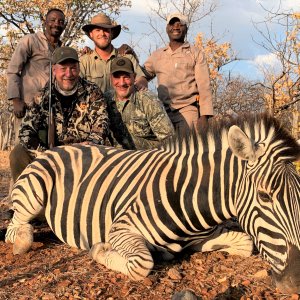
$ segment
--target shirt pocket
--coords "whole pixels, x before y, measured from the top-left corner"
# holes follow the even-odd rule
[[[94,82],[95,80],[97,83],[97,80],[103,79],[104,75],[103,72],[102,72],[99,70],[95,71],[97,70],[90,70],[92,71],[88,74],[87,75],[87,79]]]
[[[44,64],[47,64],[47,59],[46,61],[45,58],[51,58],[52,54],[48,51],[50,50],[45,50],[42,48],[36,48],[38,49],[34,49],[31,55],[32,57],[35,56],[36,56],[38,60],[39,59],[44,60],[46,63]]]
[[[194,72],[194,66],[190,62],[184,61],[176,61],[174,65],[174,75],[177,79],[186,81],[188,75],[192,73],[190,72]]]

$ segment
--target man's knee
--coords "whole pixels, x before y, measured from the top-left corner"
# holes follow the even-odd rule
[[[29,164],[33,161],[33,157],[29,154],[28,150],[20,144],[17,144],[11,152],[9,156],[11,172],[12,173],[13,181],[15,182],[18,177],[26,167]]]
[[[18,163],[23,160],[29,160],[29,155],[27,149],[22,146],[21,144],[17,144],[10,153],[9,157],[10,163],[10,165],[14,165]]]

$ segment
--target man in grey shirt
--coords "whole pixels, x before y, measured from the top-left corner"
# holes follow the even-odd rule
[[[42,89],[49,78],[49,72],[50,58],[53,52],[56,48],[61,46],[60,36],[65,28],[65,14],[59,9],[54,8],[49,10],[46,16],[44,32],[38,32],[33,34],[29,34],[23,37],[19,42],[13,54],[7,70],[7,79],[8,83],[7,88],[7,94],[8,100],[12,101],[13,105],[13,110],[16,117],[15,126],[15,135],[17,140],[20,123],[25,114],[26,108],[32,106],[34,100],[34,95]]]

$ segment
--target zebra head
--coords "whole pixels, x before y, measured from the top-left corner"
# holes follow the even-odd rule
[[[229,128],[228,135],[229,147],[233,153],[244,166],[237,192],[236,203],[237,216],[242,227],[253,239],[256,246],[261,254],[271,265],[273,277],[279,290],[289,293],[300,293],[300,177],[292,162],[300,160],[300,144],[287,133],[274,118],[265,115],[241,127],[234,125]]]

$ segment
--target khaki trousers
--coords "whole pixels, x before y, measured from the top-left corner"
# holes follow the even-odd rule
[[[187,106],[182,108],[178,110],[170,111],[168,111],[168,115],[174,126],[175,130],[179,130],[191,128],[196,125],[199,118],[199,114],[197,106],[189,105]]]

